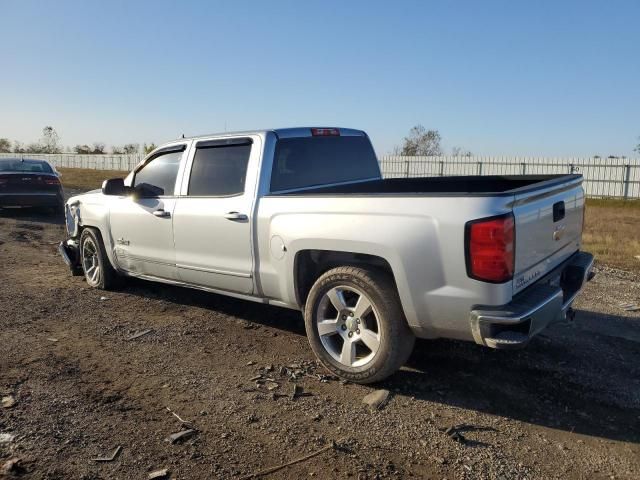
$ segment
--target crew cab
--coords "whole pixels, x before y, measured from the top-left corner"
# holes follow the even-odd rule
[[[70,198],[65,206],[68,237],[58,248],[74,274],[83,274],[91,288],[116,288],[125,276],[189,287],[302,311],[311,348],[327,369],[353,382],[368,383],[384,379],[403,365],[413,349],[415,337],[460,339],[493,348],[523,347],[549,323],[572,316],[571,303],[592,275],[593,256],[580,250],[585,206],[581,175],[474,176],[383,179],[372,144],[364,131],[340,128],[290,128],[210,135],[176,140],[152,151],[125,179],[106,179],[101,189]]]

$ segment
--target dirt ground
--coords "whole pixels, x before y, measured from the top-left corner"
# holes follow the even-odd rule
[[[107,293],[88,289],[81,277],[71,277],[55,249],[64,232],[61,219],[39,212],[6,211],[0,214],[0,393],[7,408],[0,407],[0,464],[20,479],[146,479],[151,471],[167,468],[174,479],[239,478],[329,447],[318,455],[266,476],[270,478],[428,478],[439,479],[638,478],[640,471],[640,311],[626,312],[621,304],[640,303],[639,276],[603,267],[577,302],[576,322],[553,325],[525,350],[513,352],[494,351],[467,343],[447,341],[419,341],[408,366],[382,385],[364,386],[340,382],[314,363],[299,313],[143,281],[130,281],[122,291]],[[362,404],[363,397],[379,387],[393,392],[385,408],[373,412]],[[185,428],[167,407],[197,430],[194,436],[172,444],[164,439]],[[122,447],[113,462],[96,462],[94,457],[109,456],[118,445]],[[457,442],[444,431],[453,426],[465,441]],[[294,385],[303,388],[292,400]],[[10,469],[10,458],[20,460]]]

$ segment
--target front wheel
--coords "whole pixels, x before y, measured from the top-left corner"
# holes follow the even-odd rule
[[[305,325],[311,348],[324,366],[342,378],[358,383],[371,383],[383,380],[398,370],[407,360],[413,349],[415,339],[406,322],[394,282],[390,276],[384,273],[362,268],[345,266],[332,269],[323,274],[312,287],[305,306]]]
[[[90,287],[106,290],[114,289],[120,285],[120,278],[117,272],[113,269],[107,256],[102,238],[98,230],[91,228],[85,228],[82,232],[80,240],[80,247],[81,263],[85,278]]]

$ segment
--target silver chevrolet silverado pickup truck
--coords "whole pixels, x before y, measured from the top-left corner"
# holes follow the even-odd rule
[[[338,128],[291,128],[211,135],[176,140],[153,151],[124,179],[106,180],[101,189],[71,198],[66,205],[67,239],[58,249],[74,274],[83,274],[91,288],[114,289],[126,276],[179,285],[302,311],[311,348],[328,369],[352,382],[367,383],[382,380],[404,365],[413,348],[415,337],[461,339],[493,348],[521,347],[551,322],[573,316],[571,304],[592,273],[593,256],[580,250],[585,205],[581,175],[475,176],[383,179],[370,140],[363,131]]]

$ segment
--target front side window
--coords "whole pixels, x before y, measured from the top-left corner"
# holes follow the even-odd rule
[[[181,159],[183,154],[181,150],[162,154],[154,158],[140,170],[135,173],[133,187],[144,197],[170,196],[174,194],[174,190],[178,171]]]
[[[190,175],[188,191],[188,196],[230,196],[244,193],[247,166],[252,145],[248,141],[239,141],[235,144],[222,144],[218,142],[204,142],[197,146]]]

